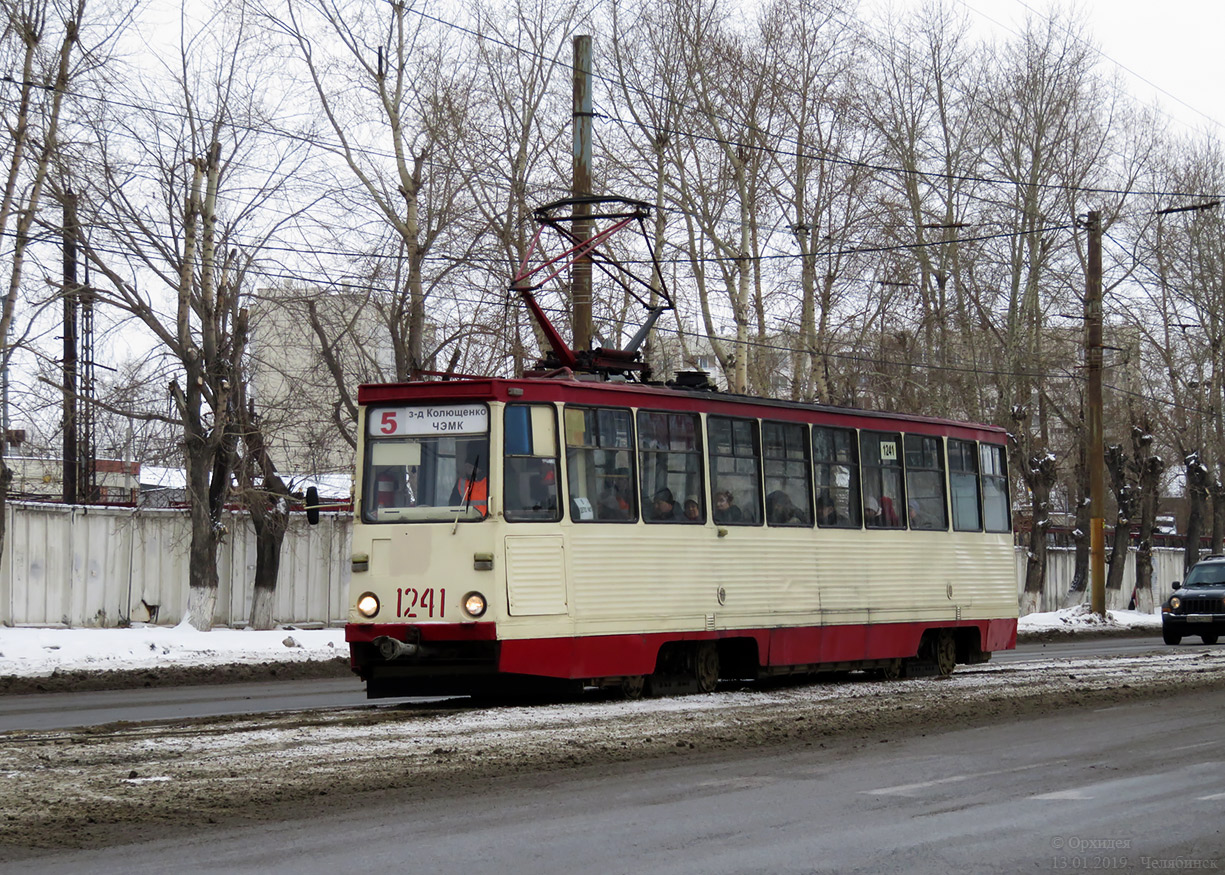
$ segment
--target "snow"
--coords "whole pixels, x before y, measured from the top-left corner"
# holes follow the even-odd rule
[[[282,627],[269,631],[216,629],[203,633],[185,622],[173,628],[136,624],[129,628],[0,628],[0,676],[21,677],[44,677],[64,671],[121,671],[168,667],[203,667],[227,665],[328,660],[348,655],[343,629],[305,629]]]
[[[1105,631],[1152,630],[1155,634],[1161,627],[1161,615],[1159,609],[1152,614],[1131,610],[1107,611],[1105,620],[1093,613],[1088,605],[1084,604],[1058,611],[1034,613],[1021,617],[1018,623],[1018,635],[1035,634],[1053,631],[1067,632],[1086,631]]]
[[[0,627],[0,677],[43,677],[66,671],[118,671],[173,667],[201,667],[336,659],[348,655],[343,628],[305,629],[284,626],[267,632],[244,629],[216,629],[203,633],[184,623],[172,628],[140,624],[121,629]],[[1104,621],[1092,614],[1087,606],[1082,605],[1062,611],[1028,614],[1017,623],[1020,636],[1055,631],[1069,633],[1151,630],[1156,634],[1161,625],[1160,613],[1147,614],[1136,611],[1109,611]]]

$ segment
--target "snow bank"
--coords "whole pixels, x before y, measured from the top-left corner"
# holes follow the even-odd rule
[[[1088,605],[1083,604],[1070,608],[1053,612],[1032,613],[1020,618],[1018,622],[1018,635],[1037,634],[1045,632],[1108,631],[1143,630],[1159,631],[1161,627],[1161,616],[1159,612],[1150,614],[1131,610],[1107,611],[1104,619],[1093,613]]]
[[[136,671],[158,667],[199,667],[327,660],[348,655],[343,629],[305,630],[287,627],[269,631],[223,629],[201,632],[184,623],[172,628],[140,625],[118,629],[0,628],[0,677],[44,677],[67,671]],[[1083,605],[1055,612],[1036,613],[1021,617],[1017,628],[1021,636],[1055,631],[1068,633],[1152,630],[1155,634],[1161,627],[1160,615],[1128,611],[1109,611],[1104,622]]]
[[[0,676],[45,677],[59,671],[138,670],[157,667],[190,667],[326,660],[348,655],[343,629],[302,630],[290,627],[267,631],[223,629],[201,632],[185,623],[172,628],[140,625],[118,629],[0,628]]]

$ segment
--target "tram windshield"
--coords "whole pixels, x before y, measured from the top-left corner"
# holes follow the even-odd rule
[[[485,405],[437,405],[371,409],[369,413],[363,481],[363,520],[367,522],[431,522],[480,521],[487,517],[489,456],[488,409]]]

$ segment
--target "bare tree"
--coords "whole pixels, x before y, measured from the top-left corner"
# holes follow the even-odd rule
[[[5,545],[6,501],[12,474],[4,459],[9,440],[8,401],[9,372],[15,352],[21,346],[25,331],[18,333],[20,296],[26,263],[53,164],[60,151],[65,97],[87,70],[83,67],[81,38],[86,19],[86,0],[0,0],[3,32],[0,36],[0,63],[5,81],[0,87],[9,91],[0,134],[0,154],[5,156],[3,193],[0,197],[0,248],[4,287],[0,313],[0,372],[5,380],[0,442],[0,554]]]
[[[839,327],[839,311],[849,307],[853,313],[856,289],[866,268],[865,257],[850,252],[840,241],[871,238],[879,232],[870,165],[879,148],[870,126],[865,124],[856,87],[864,73],[856,59],[865,47],[847,18],[847,11],[840,2],[804,0],[775,0],[762,15],[763,71],[771,75],[770,114],[778,143],[766,153],[771,161],[778,209],[799,250],[798,314],[793,319],[791,362],[792,398],[832,400],[831,378],[838,365],[831,357]]]
[[[329,230],[333,240],[345,241],[363,264],[349,286],[369,290],[365,305],[378,312],[390,339],[391,360],[384,379],[417,379],[430,369],[441,346],[455,338],[445,332],[441,339],[428,322],[429,302],[451,271],[463,261],[463,236],[453,237],[466,204],[461,201],[467,182],[466,172],[446,159],[457,150],[453,140],[464,135],[469,90],[458,57],[464,52],[450,31],[417,8],[403,2],[288,0],[284,4],[258,3],[272,32],[284,35],[305,69],[313,96],[325,122],[325,132],[314,137],[314,146],[345,171],[350,184],[337,181],[329,195],[338,212]],[[315,329],[333,341],[337,325],[320,324]],[[335,388],[347,398],[353,386],[340,379]],[[370,237],[349,233],[354,226],[371,226]],[[351,343],[327,347],[340,356]],[[448,255],[439,261],[430,261],[440,246]]]
[[[944,3],[927,3],[908,16],[890,21],[875,56],[878,71],[862,103],[880,137],[884,161],[898,170],[883,175],[880,210],[886,226],[880,230],[886,244],[897,248],[881,257],[887,267],[886,281],[898,287],[909,301],[910,329],[915,335],[914,363],[934,370],[919,389],[921,403],[911,392],[890,402],[948,415],[970,416],[978,421],[992,415],[990,389],[973,375],[977,368],[991,369],[995,343],[974,342],[996,330],[988,302],[979,297],[974,270],[983,257],[981,244],[961,240],[980,236],[986,218],[983,169],[988,144],[984,116],[989,99],[986,87],[989,56],[983,45],[970,43],[968,18]]]
[[[241,433],[237,410],[248,333],[248,312],[244,304],[257,269],[256,256],[284,225],[296,219],[296,210],[271,209],[300,165],[296,147],[262,143],[258,118],[271,108],[259,102],[264,89],[255,73],[260,55],[241,14],[210,30],[193,34],[184,25],[177,70],[173,71],[170,94],[160,92],[161,83],[133,74],[121,114],[117,104],[102,104],[88,148],[61,169],[66,182],[81,192],[82,211],[92,229],[86,252],[101,279],[94,289],[99,301],[127,313],[161,347],[163,372],[172,405],[168,413],[146,412],[140,415],[167,419],[181,429],[191,527],[188,613],[194,627],[211,628],[218,586],[217,547],[227,534],[222,518]]]

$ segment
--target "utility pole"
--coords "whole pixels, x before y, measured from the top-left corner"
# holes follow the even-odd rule
[[[591,81],[592,59],[592,40],[590,35],[578,35],[573,38],[573,171],[572,194],[576,200],[572,228],[575,245],[582,246],[591,236],[590,204],[579,200],[592,194],[591,172],[593,157],[593,102]],[[591,348],[592,321],[592,266],[589,256],[585,254],[574,261],[571,274],[571,284],[573,335],[573,350],[581,355]]]
[[[1087,452],[1090,486],[1090,553],[1091,611],[1100,616],[1105,617],[1104,473],[1103,409],[1102,388],[1103,344],[1101,232],[1101,212],[1091,211],[1084,224],[1088,234],[1088,263],[1085,302],[1085,353],[1087,380],[1086,418]]]
[[[69,192],[65,196],[63,210],[63,339],[63,423],[62,496],[64,504],[76,504],[79,498],[78,481],[79,462],[77,440],[77,312],[79,287],[77,281],[77,242],[78,234],[75,193]]]

